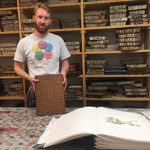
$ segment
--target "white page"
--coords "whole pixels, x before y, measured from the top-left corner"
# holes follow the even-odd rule
[[[104,135],[112,136],[129,140],[141,141],[146,142],[150,142],[150,121],[149,121],[143,116],[139,114],[132,112],[120,111],[118,110],[105,108],[101,107],[102,108],[98,108],[98,133]],[[117,118],[120,121],[125,122],[125,124],[116,124],[108,121],[109,119],[107,118],[111,117],[115,119]]]
[[[54,126],[55,122],[56,124],[57,119],[53,117],[50,121],[46,128],[44,132],[40,137],[40,138],[37,143],[38,144],[43,144],[43,140],[44,142],[47,137],[47,133],[51,132],[51,130]]]
[[[145,142],[138,141],[137,143],[137,141],[122,139],[123,138],[118,138],[110,136],[103,135],[99,135],[95,138],[95,142],[96,142],[100,143],[102,139],[108,143],[114,143],[119,144],[117,143],[123,144],[130,145],[128,144],[135,145],[141,145],[142,144],[149,145],[150,148],[150,141],[149,143]]]
[[[98,138],[97,139],[95,143],[96,146],[99,147],[97,146],[101,147],[102,144],[104,146],[105,144],[105,147],[108,147],[112,149],[126,149],[130,150],[128,149],[143,150],[149,150],[150,148],[150,143],[146,144],[148,143],[137,142],[133,142],[121,141],[121,143],[119,139],[117,140],[116,138],[116,141],[103,138],[103,136]]]
[[[58,119],[57,120],[53,128],[47,132],[47,136],[46,137],[44,142],[43,140],[43,143],[47,143],[43,146],[45,147],[59,143],[71,139],[82,136],[93,134],[97,134],[97,109],[94,107],[84,107],[73,111],[67,114],[63,115]]]
[[[150,110],[144,110],[146,111],[142,111],[141,113],[150,121]]]

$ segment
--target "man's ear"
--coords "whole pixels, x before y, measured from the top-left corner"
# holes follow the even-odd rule
[[[50,19],[50,25],[52,23],[52,19]]]
[[[34,14],[32,18],[33,20],[35,23],[35,16]]]

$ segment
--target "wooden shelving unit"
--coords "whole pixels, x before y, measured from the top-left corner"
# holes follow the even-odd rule
[[[90,101],[95,100],[104,101],[102,100],[122,101],[120,100],[127,101],[147,101],[149,102],[148,107],[150,107],[150,94],[149,95],[148,97],[137,97],[133,98],[125,97],[117,97],[97,98],[90,98],[86,97],[86,80],[89,78],[146,78],[148,83],[150,83],[150,74],[126,75],[128,74],[120,75],[87,75],[86,73],[85,64],[85,60],[86,56],[91,55],[103,55],[108,54],[106,55],[113,54],[123,54],[124,53],[118,50],[93,52],[86,52],[85,49],[85,42],[86,36],[85,38],[85,33],[91,31],[108,31],[108,29],[111,33],[111,30],[126,28],[140,27],[141,28],[147,29],[148,33],[148,39],[150,39],[150,24],[127,25],[115,26],[94,27],[85,27],[84,22],[84,13],[86,8],[91,7],[100,7],[101,9],[101,6],[107,7],[110,5],[120,4],[124,4],[133,3],[131,4],[141,3],[141,1],[137,0],[103,0],[99,1],[85,2],[84,0],[80,0],[80,2],[76,3],[55,4],[48,6],[53,10],[54,10],[58,13],[64,11],[71,11],[75,9],[75,11],[79,11],[81,22],[81,27],[79,28],[54,29],[49,29],[50,32],[62,33],[64,34],[73,32],[76,33],[76,32],[80,34],[81,44],[81,52],[71,52],[72,57],[73,56],[79,56],[81,57],[81,61],[82,75],[81,75],[76,78],[80,78],[82,80],[83,92],[83,97],[79,100],[83,101],[83,105],[86,106],[86,102],[90,100]],[[0,10],[16,10],[18,15],[19,31],[0,32],[0,36],[17,34],[19,37],[21,39],[25,33],[30,33],[34,31],[24,31],[22,30],[21,17],[21,12],[22,10],[26,11],[30,10],[34,8],[33,6],[25,7],[20,7],[19,2],[19,0],[16,0],[17,4],[17,7],[7,8],[0,8]],[[0,97],[0,100],[12,100],[14,99],[19,100],[24,100],[25,103],[26,94],[24,93],[26,93],[25,88],[26,90],[25,80],[23,80],[24,96],[25,97]],[[146,54],[148,55],[148,59],[149,61],[150,45],[149,43],[148,49],[140,50],[131,53],[141,53],[141,55]],[[17,77],[0,77],[0,79],[5,79],[7,78],[9,79],[20,78],[16,76]],[[150,1],[148,0],[143,0],[142,3],[146,3],[150,6]],[[14,55],[0,55],[0,57],[11,57]],[[149,93],[150,93],[150,89],[149,84],[148,85]]]

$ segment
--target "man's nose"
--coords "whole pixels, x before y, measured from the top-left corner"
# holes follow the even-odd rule
[[[44,23],[45,22],[45,18],[43,16],[41,19],[41,23]]]

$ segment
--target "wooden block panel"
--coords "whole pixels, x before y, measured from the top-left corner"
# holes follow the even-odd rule
[[[49,75],[40,75],[35,77],[40,80],[37,84],[36,82],[35,92],[36,98],[36,111],[37,115],[51,115],[64,113],[66,112],[64,96],[64,91],[62,83],[62,75],[58,74],[53,74]]]

